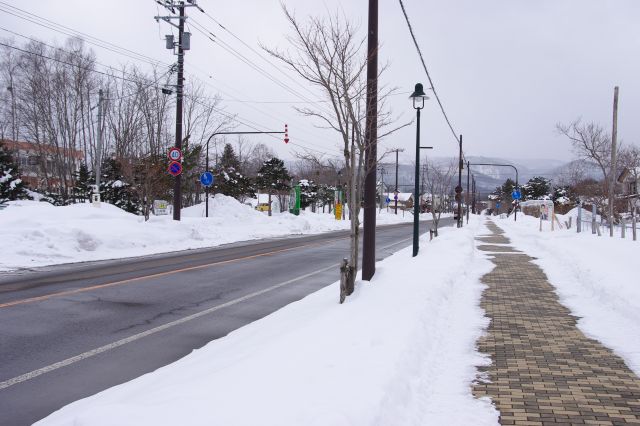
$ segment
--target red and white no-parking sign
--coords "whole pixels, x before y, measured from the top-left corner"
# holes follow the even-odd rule
[[[181,161],[182,157],[182,153],[180,149],[176,147],[172,147],[168,152],[168,158],[173,161]]]

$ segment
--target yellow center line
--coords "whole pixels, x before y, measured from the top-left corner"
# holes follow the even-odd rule
[[[163,272],[102,284],[70,290],[53,293],[35,297],[17,300],[0,304],[0,309],[18,305],[37,302],[47,300],[51,298],[64,296],[86,292],[140,281],[155,278],[171,275],[184,272],[206,268],[214,266],[232,263],[245,260],[268,256],[280,253],[302,248],[334,242],[349,237],[344,237],[326,241],[307,244],[299,246],[276,250],[264,253],[205,264],[194,266]]]

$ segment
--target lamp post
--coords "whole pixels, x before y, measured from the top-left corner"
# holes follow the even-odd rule
[[[424,92],[422,83],[416,83],[414,92],[409,96],[412,100],[414,109],[416,110],[417,116],[416,145],[416,160],[415,169],[414,192],[414,216],[413,239],[413,258],[418,254],[419,246],[419,214],[420,210],[419,199],[419,189],[420,181],[419,177],[420,165],[420,148],[429,149],[433,147],[420,147],[420,112],[424,105],[424,100],[428,98]]]

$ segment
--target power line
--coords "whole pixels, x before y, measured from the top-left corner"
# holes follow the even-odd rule
[[[458,135],[454,129],[445,111],[442,103],[438,95],[431,77],[428,70],[422,53],[415,36],[409,19],[404,5],[403,0],[398,0],[400,5],[413,41],[416,48],[425,72],[429,81],[432,90],[441,110],[444,117],[457,143],[458,143]]]
[[[90,66],[84,67],[79,64],[70,63],[57,58],[53,58],[48,56],[2,43],[0,43],[4,46],[30,54],[61,63],[65,65],[76,67],[88,71],[134,83],[139,84],[140,80],[129,79],[112,74],[102,72]],[[80,53],[72,52],[66,50],[60,47],[51,45],[8,29],[0,27],[0,30],[2,30],[50,48],[55,49],[66,54],[84,59],[89,59]],[[95,59],[91,59],[91,62],[97,64],[106,68],[113,72],[121,73],[124,75],[139,77],[134,74],[128,73],[123,70],[114,68],[96,61]],[[143,88],[151,87],[157,83],[168,74],[172,72],[171,67],[169,70],[162,74],[155,80],[144,78],[142,79],[149,81],[148,85],[143,86]],[[126,95],[128,96],[117,98],[111,98],[112,100],[125,98],[133,95]]]
[[[208,40],[216,44],[235,57],[275,84],[297,97],[309,103],[315,103],[315,101],[302,94],[285,83],[281,80],[270,73],[250,59],[211,32],[205,27],[203,25],[192,19],[195,29],[207,37]],[[333,114],[329,109],[323,109],[324,113]]]
[[[0,11],[62,34],[72,37],[80,37],[88,43],[93,45],[130,58],[139,61],[151,64],[155,66],[162,65],[168,66],[168,64],[132,50],[98,38],[55,22],[48,19],[11,5],[3,1],[0,1]],[[6,7],[10,8],[8,11]]]

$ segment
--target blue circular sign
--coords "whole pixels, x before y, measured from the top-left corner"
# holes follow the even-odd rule
[[[200,181],[203,186],[208,187],[212,185],[214,181],[214,177],[212,173],[208,171],[206,171],[200,175]]]
[[[521,199],[521,192],[518,190],[514,190],[512,193],[512,197],[514,200],[518,200]]]

